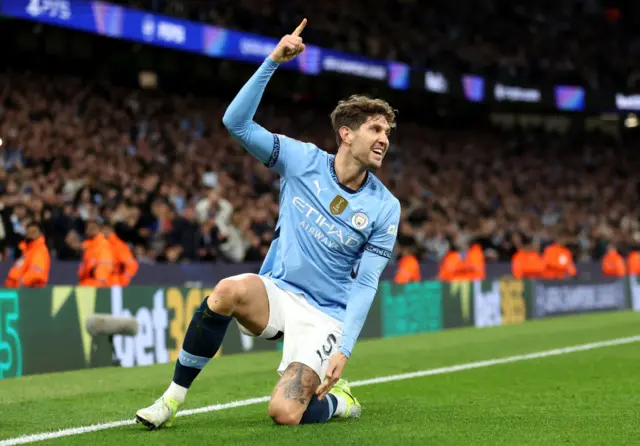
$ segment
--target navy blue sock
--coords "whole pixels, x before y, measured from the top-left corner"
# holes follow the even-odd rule
[[[201,305],[195,312],[187,330],[174,372],[173,382],[186,388],[190,386],[205,365],[216,353],[222,343],[228,325],[232,318],[228,316],[219,314],[209,310],[206,298]]]
[[[314,394],[308,406],[301,419],[300,424],[307,424],[327,422],[334,414],[337,408],[337,399],[333,394],[329,394],[322,400],[318,400],[317,395]]]

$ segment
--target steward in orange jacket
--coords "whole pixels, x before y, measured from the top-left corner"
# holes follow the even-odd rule
[[[625,261],[622,255],[616,249],[614,244],[609,245],[607,253],[604,256],[602,260],[602,271],[605,276],[612,277],[624,277],[626,274],[626,266]]]
[[[543,259],[545,263],[545,268],[541,277],[546,280],[563,279],[576,276],[577,273],[572,254],[569,249],[557,242],[554,242],[545,249],[543,255]]]
[[[438,279],[442,281],[448,282],[460,280],[470,280],[468,281],[483,280],[485,277],[485,259],[482,247],[478,244],[474,244],[468,250],[464,249],[453,251],[449,251],[443,258],[440,263]]]
[[[513,277],[517,279],[538,279],[542,277],[543,272],[545,269],[545,264],[542,256],[539,252],[539,245],[531,240],[526,242],[526,244],[516,252],[512,258],[511,264]]]
[[[632,251],[629,255],[627,260],[628,272],[629,275],[640,275],[640,251]]]
[[[18,245],[23,254],[15,263],[9,272],[4,285],[8,288],[33,287],[44,287],[48,283],[50,267],[50,254],[43,235],[38,224],[34,222],[27,224],[26,233],[26,238]]]
[[[139,266],[128,245],[121,240],[115,233],[110,225],[106,224],[102,226],[102,232],[111,247],[114,265],[110,280],[110,286],[127,286],[138,271]]]
[[[105,287],[110,286],[110,282],[113,269],[113,257],[110,245],[108,241],[100,231],[100,227],[96,221],[88,221],[86,228],[86,233],[87,239],[83,242],[84,254],[78,273],[79,279],[79,285],[83,286],[100,287]]]
[[[414,252],[416,249],[413,246],[407,245],[401,246],[400,253],[400,257],[397,268],[396,274],[393,281],[398,284],[406,284],[412,282],[419,282],[421,279],[421,274],[419,262]]]

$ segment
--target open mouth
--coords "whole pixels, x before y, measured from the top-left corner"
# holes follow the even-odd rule
[[[384,152],[384,149],[380,148],[374,148],[373,151],[376,155],[382,156]]]

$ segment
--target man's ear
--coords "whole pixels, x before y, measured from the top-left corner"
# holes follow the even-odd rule
[[[351,144],[353,140],[353,131],[347,126],[343,126],[339,129],[339,133],[343,141],[348,144]]]

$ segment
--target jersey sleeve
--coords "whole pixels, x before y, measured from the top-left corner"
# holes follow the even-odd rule
[[[368,275],[363,273],[358,275],[358,281],[369,287],[377,288],[378,284],[379,276],[391,257],[396,241],[400,218],[400,204],[398,200],[394,198],[384,218],[382,218],[380,224],[376,225],[365,246],[365,252],[367,258],[376,259],[380,265],[384,263],[381,270],[376,274],[371,270]]]
[[[256,72],[241,89],[228,107],[223,117],[223,123],[231,135],[251,154],[269,168],[274,168],[281,176],[291,176],[301,173],[314,159],[318,154],[319,150],[315,145],[303,142],[270,132],[253,120],[267,84],[273,74],[279,65],[267,57]]]
[[[347,305],[340,350],[345,356],[350,357],[354,346],[359,336],[376,293],[379,279],[391,256],[396,240],[400,217],[400,204],[395,198],[391,208],[374,230],[365,246],[364,252],[359,265],[356,281],[352,288]]]
[[[318,160],[321,152],[314,144],[302,142],[298,140],[282,135],[274,134],[274,149],[270,158],[265,165],[270,168],[274,168],[278,173],[284,177],[289,177],[298,176],[304,173],[309,166]]]

